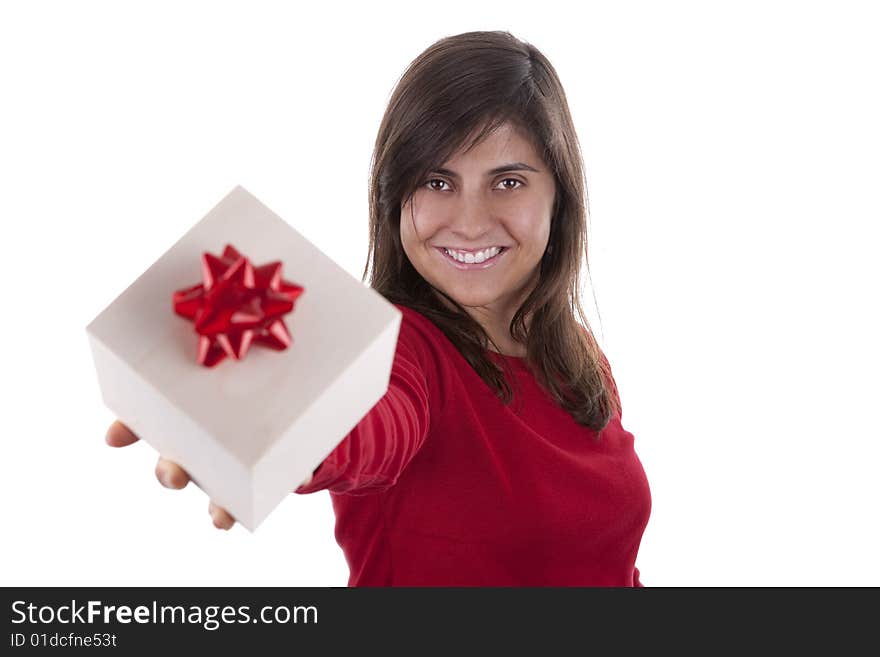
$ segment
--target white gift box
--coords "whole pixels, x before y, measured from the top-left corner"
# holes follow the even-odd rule
[[[236,187],[109,305],[86,328],[104,403],[117,417],[164,457],[181,465],[204,492],[252,532],[270,512],[308,476],[387,392],[402,314],[394,305],[345,271],[241,186]],[[229,243],[255,266],[281,260],[283,280],[305,288],[283,319],[292,341],[283,351],[253,343],[241,359],[227,357],[211,368],[197,362],[199,338],[194,322],[173,312],[173,292],[202,283],[202,253],[220,255]]]

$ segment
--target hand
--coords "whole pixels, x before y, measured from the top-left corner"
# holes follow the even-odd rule
[[[155,474],[160,483],[167,488],[176,489],[182,489],[189,483],[190,477],[186,471],[177,464],[160,456],[155,469]],[[105,440],[111,447],[123,447],[137,442],[140,438],[118,419],[111,424],[106,434]],[[224,509],[211,501],[209,505],[209,512],[215,526],[219,529],[229,530],[235,523],[235,519]],[[311,474],[299,485],[306,485],[313,479]]]

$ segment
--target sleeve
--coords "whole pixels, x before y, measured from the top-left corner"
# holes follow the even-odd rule
[[[394,485],[406,467],[421,447],[428,432],[430,422],[428,368],[424,356],[425,351],[417,342],[425,340],[404,313],[402,318],[387,392],[324,460],[314,471],[312,481],[293,490],[297,494],[307,494],[325,489],[335,493],[362,495],[375,493]]]

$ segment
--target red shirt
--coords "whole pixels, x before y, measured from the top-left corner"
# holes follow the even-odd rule
[[[633,447],[634,436],[623,428],[616,412],[597,443],[593,431],[578,424],[539,387],[524,358],[487,353],[498,362],[509,361],[514,374],[512,403],[506,407],[430,319],[407,307],[395,304],[403,314],[388,391],[319,466],[311,482],[294,490],[302,494],[328,489],[336,517],[335,536],[350,568],[349,586],[642,586],[634,561],[650,514],[651,498],[647,478]]]

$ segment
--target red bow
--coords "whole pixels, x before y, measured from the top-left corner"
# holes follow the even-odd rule
[[[220,258],[205,251],[202,256],[202,284],[173,292],[174,313],[195,321],[195,331],[200,334],[198,346],[198,362],[210,368],[229,356],[239,361],[245,356],[253,341],[276,350],[286,349],[293,341],[281,316],[292,311],[296,300],[305,289],[281,278],[282,262],[275,261],[256,267],[231,245],[227,244]]]

